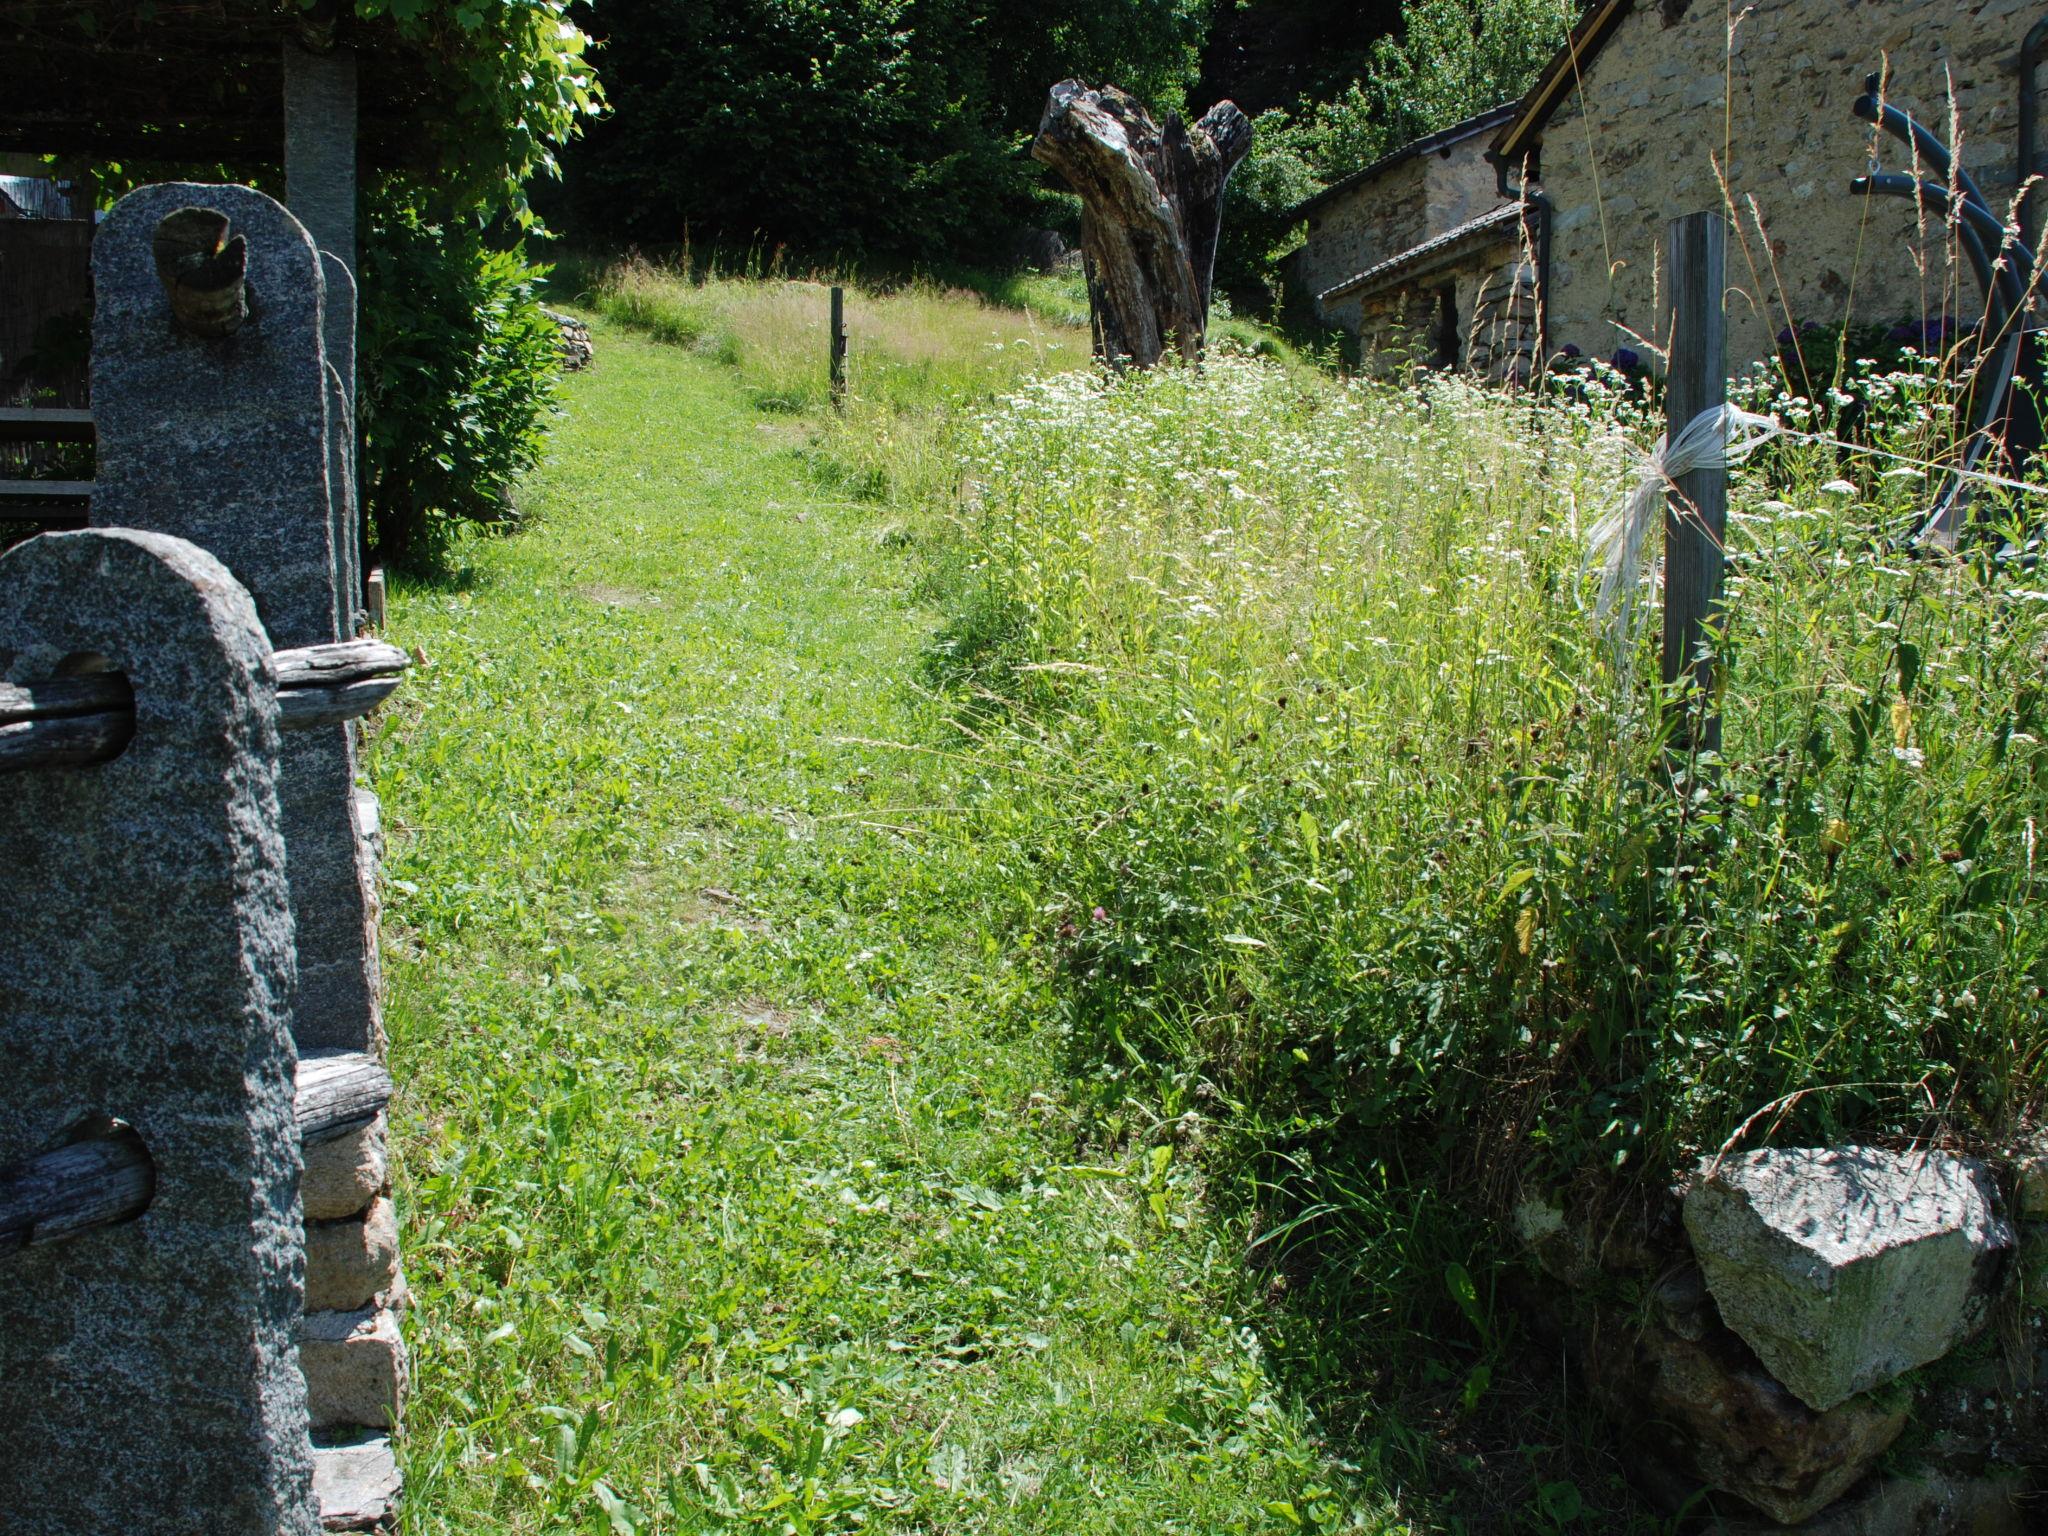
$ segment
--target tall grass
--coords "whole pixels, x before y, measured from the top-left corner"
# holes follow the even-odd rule
[[[1732,1140],[1998,1136],[2031,1111],[2039,1089],[2048,917],[2035,840],[2048,811],[2041,775],[2048,590],[2021,566],[1893,553],[1886,542],[1923,486],[1843,465],[1827,449],[1789,448],[1734,487],[1721,759],[1674,756],[1649,634],[1621,644],[1591,615],[1583,531],[1622,491],[1643,408],[1592,380],[1570,398],[1535,405],[1439,379],[1419,389],[1317,380],[1226,354],[1205,367],[1104,384],[1081,375],[1036,384],[981,417],[974,431],[969,496],[951,524],[964,572],[930,670],[955,690],[987,786],[980,829],[991,865],[1017,884],[1023,925],[1058,958],[1078,1048],[1113,1081],[1140,1074],[1173,1110],[1207,1108],[1232,1129],[1236,1170],[1261,1190],[1273,1258],[1309,1244],[1352,1323],[1404,1332],[1442,1323],[1446,1273],[1486,1244],[1477,1223],[1529,1194],[1636,1179],[1655,1185]]]
[[[848,392],[854,403],[902,410],[984,395],[1038,373],[1083,364],[1088,356],[1085,307],[1077,324],[1032,309],[1000,307],[964,290],[919,283],[886,290],[850,285],[846,311]],[[671,343],[698,349],[734,366],[756,402],[768,408],[796,412],[824,405],[828,398],[829,283],[820,280],[740,275],[693,276],[683,269],[631,257],[603,271],[593,291],[598,306],[608,317]]]

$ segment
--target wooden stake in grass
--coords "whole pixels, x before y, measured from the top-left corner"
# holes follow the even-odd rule
[[[844,291],[841,285],[833,285],[830,290],[830,397],[834,408],[842,408],[846,390],[845,366],[847,339],[844,323]]]
[[[1721,721],[1713,703],[1712,661],[1701,649],[1717,619],[1722,595],[1726,512],[1726,470],[1717,463],[1682,473],[1674,478],[1666,506],[1662,676],[1668,690],[1690,672],[1690,686],[1683,694],[1689,718],[1679,744],[1694,750],[1718,751]],[[1703,212],[1674,220],[1668,228],[1668,273],[1672,307],[1666,397],[1666,442],[1676,442],[1683,429],[1698,416],[1726,404],[1726,370],[1723,308],[1726,225],[1720,214]]]

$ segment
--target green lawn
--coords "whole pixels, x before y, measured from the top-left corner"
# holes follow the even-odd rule
[[[376,728],[367,766],[387,809],[386,966],[415,1382],[403,1443],[410,1532],[1188,1532],[1385,1529],[1378,1494],[1335,1463],[1261,1357],[1239,1235],[1204,1211],[1197,1166],[1138,1105],[1109,1122],[1069,1094],[1053,998],[1037,956],[1007,940],[1011,879],[961,833],[978,766],[915,689],[916,659],[936,620],[916,602],[916,556],[806,469],[803,419],[757,412],[717,362],[600,325],[597,369],[573,380],[549,458],[522,493],[535,527],[474,548],[456,576],[394,593],[392,636],[427,658]]]

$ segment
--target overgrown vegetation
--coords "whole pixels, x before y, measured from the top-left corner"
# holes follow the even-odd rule
[[[1737,482],[1719,760],[1672,752],[1649,631],[1620,642],[1594,615],[1585,533],[1626,487],[1644,408],[1600,370],[1538,407],[1437,378],[1416,389],[1311,381],[1224,357],[1203,371],[1042,383],[981,417],[958,538],[950,624],[930,654],[929,675],[952,688],[981,785],[974,833],[1056,976],[1076,1059],[1110,1101],[1133,1099],[1213,1125],[1216,1192],[1259,1213],[1252,1258],[1287,1278],[1303,1311],[1366,1359],[1400,1362],[1378,1391],[1431,1391],[1451,1422],[1488,1412],[1488,1375],[1512,1335],[1489,1300],[1517,1253],[1505,1219],[1519,1199],[1567,1194],[1616,1211],[1723,1146],[1929,1137],[1970,1147],[1996,1143],[2040,1109],[2048,907],[2035,844],[2043,821],[2044,594],[2024,562],[1914,555],[1891,545],[1930,490],[1916,471],[1791,444]],[[1852,381],[1876,445],[1920,461],[1953,430],[1939,362]],[[1764,376],[1749,394],[1797,423],[1828,413]]]
[[[472,220],[457,215],[432,223],[406,198],[373,199],[360,276],[361,308],[358,362],[362,401],[362,485],[384,557],[404,564],[433,556],[461,524],[502,522],[512,517],[511,486],[538,460],[560,373],[560,334],[535,297],[541,271],[527,264],[520,247],[496,248]]]

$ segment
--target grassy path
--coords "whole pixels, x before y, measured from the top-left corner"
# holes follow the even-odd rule
[[[1298,1412],[1281,1399],[1235,1321],[1240,1247],[1203,1216],[1192,1170],[1143,1129],[1110,1149],[1062,1089],[1057,1034],[1030,957],[996,936],[1003,871],[983,867],[944,810],[972,791],[956,758],[853,744],[847,738],[942,745],[905,683],[931,619],[914,604],[912,559],[804,473],[790,420],[756,413],[715,363],[601,328],[597,371],[575,380],[549,462],[526,487],[537,528],[483,548],[456,581],[396,593],[394,636],[428,657],[378,731],[369,762],[389,826],[387,969],[416,1380],[405,1446],[411,1532],[589,1531],[1224,1532],[1361,1527]]]

